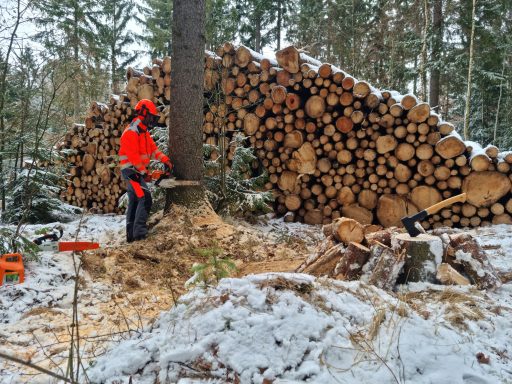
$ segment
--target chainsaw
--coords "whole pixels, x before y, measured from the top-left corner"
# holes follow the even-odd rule
[[[93,242],[85,242],[81,241],[69,242],[59,241],[63,234],[63,229],[59,228],[57,233],[55,232],[47,234],[37,238],[33,241],[38,247],[42,251],[53,251],[57,252],[74,251],[80,251],[98,249],[100,244]]]
[[[48,233],[33,240],[33,241],[41,251],[54,251],[58,252],[73,251],[79,251],[90,250],[99,248],[99,244],[94,242],[84,242],[80,241],[74,242],[67,242],[59,241],[63,234],[63,229],[59,228],[56,232]],[[0,286],[5,285],[12,285],[25,282],[25,273],[22,254],[18,253],[14,253],[12,254],[8,254],[0,255]]]
[[[151,182],[153,182],[155,186],[163,188],[173,188],[183,186],[199,186],[202,184],[198,181],[186,180],[178,180],[172,175],[172,171],[166,170],[154,170],[150,172],[150,176]]]

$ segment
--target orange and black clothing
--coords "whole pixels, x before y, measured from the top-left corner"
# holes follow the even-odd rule
[[[136,117],[132,122],[124,131],[121,138],[119,157],[121,169],[132,167],[141,174],[148,173],[147,168],[151,159],[155,159],[165,163],[169,163],[169,158],[159,150],[147,129],[142,122],[140,117]]]
[[[126,181],[126,185],[128,198],[128,207],[126,213],[127,242],[145,238],[148,232],[146,223],[152,204],[152,198],[148,187],[144,179],[148,174],[147,166],[149,165],[151,159],[156,159],[170,166],[170,161],[168,157],[159,150],[149,133],[147,128],[142,122],[142,117],[136,117],[123,133],[121,137],[119,156],[122,177]]]

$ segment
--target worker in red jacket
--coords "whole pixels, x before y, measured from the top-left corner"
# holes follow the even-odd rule
[[[141,99],[135,107],[136,116],[122,134],[120,144],[119,157],[122,177],[126,182],[128,198],[128,206],[126,214],[127,241],[130,242],[143,239],[147,236],[148,231],[146,222],[152,205],[152,198],[146,182],[151,180],[147,167],[151,159],[155,159],[165,164],[168,171],[172,170],[172,164],[167,156],[159,150],[149,132],[157,123],[159,118],[157,109],[154,103],[147,99]]]

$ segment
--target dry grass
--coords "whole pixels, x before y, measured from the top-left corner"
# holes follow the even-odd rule
[[[428,303],[442,303],[444,310],[444,318],[453,326],[466,329],[466,320],[473,321],[484,319],[486,316],[479,302],[483,300],[480,291],[472,290],[467,293],[448,287],[442,290],[433,290],[417,292],[408,292],[399,295],[399,299],[404,302],[412,309],[424,318],[428,318],[430,315],[428,308]]]

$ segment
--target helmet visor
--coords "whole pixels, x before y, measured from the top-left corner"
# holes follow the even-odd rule
[[[152,128],[156,126],[159,120],[160,116],[158,115],[154,115],[150,113],[147,113],[143,120],[143,124],[147,126],[148,128]]]

